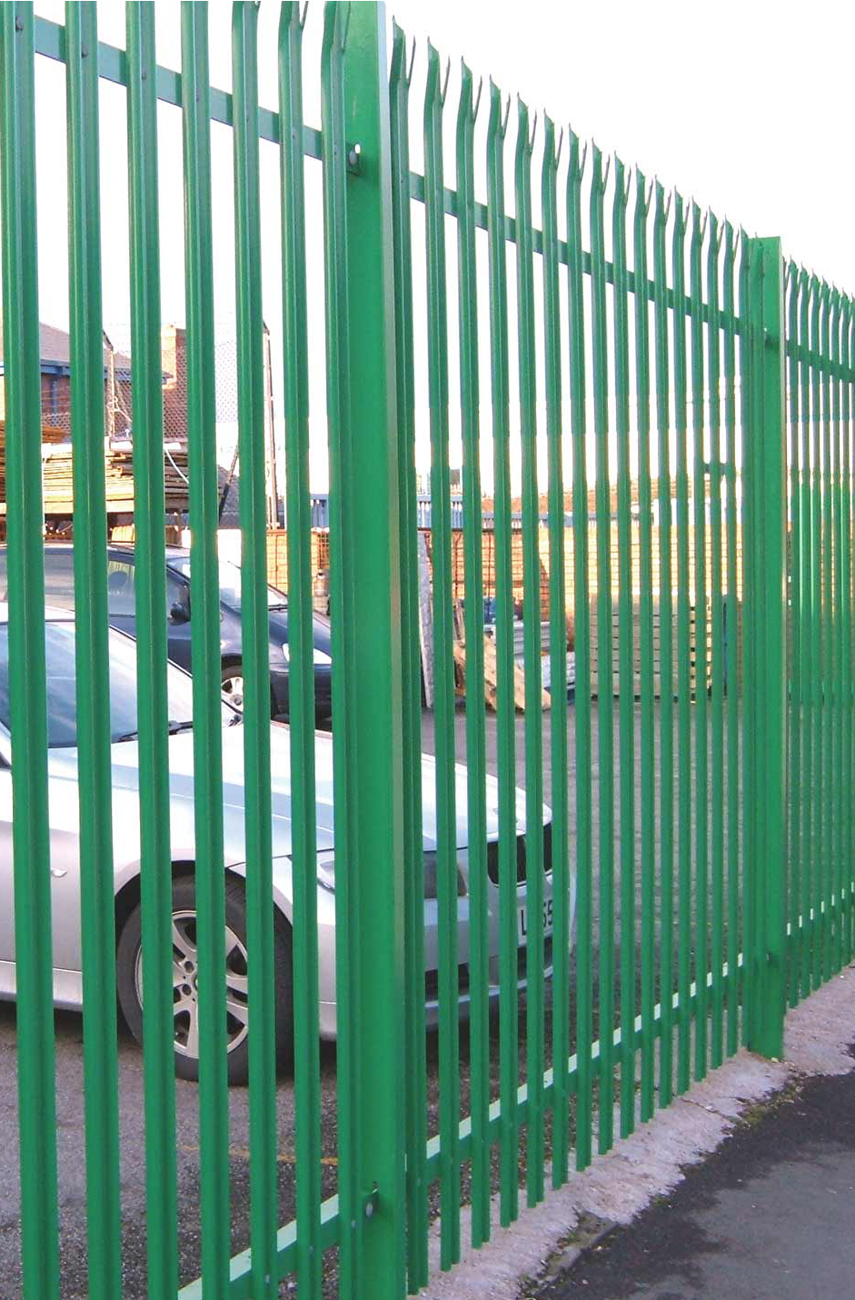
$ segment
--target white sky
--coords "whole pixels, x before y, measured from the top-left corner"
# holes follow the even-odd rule
[[[387,8],[418,43],[411,107],[413,167],[421,167],[421,100],[428,34],[453,66],[446,115],[446,184],[454,185],[453,136],[460,55],[465,56],[476,74],[492,75],[504,93],[519,92],[534,112],[537,108],[633,163],[756,234],[780,234],[785,252],[843,288],[855,289],[855,173],[851,161],[853,10],[821,0],[808,7],[754,0],[701,5],[671,2],[568,4],[398,0]],[[68,323],[64,87],[63,67],[39,59],[38,106],[41,319],[64,328]],[[101,102],[104,322],[118,347],[129,345],[125,90],[104,85]],[[164,322],[184,320],[180,113],[162,105],[160,145]],[[326,488],[319,166],[307,164],[314,487]],[[217,337],[234,338],[234,288],[231,147],[229,128],[213,127]],[[278,372],[280,319],[278,161],[274,146],[262,148],[265,315],[271,327]],[[212,84],[230,90],[230,3],[213,0],[210,7]],[[305,104],[307,121],[320,126],[318,56],[323,5],[312,0],[306,31]],[[279,4],[261,0],[261,102],[276,107],[276,32]],[[175,0],[157,0],[158,59],[179,68],[179,6]],[[427,465],[424,297],[416,284],[416,348],[421,462]],[[453,226],[449,223],[449,336],[451,356],[452,440],[456,432],[456,289]],[[124,45],[124,4],[103,0],[98,5],[101,40]],[[482,361],[482,426],[489,426],[489,368],[486,353]],[[512,111],[506,160],[509,212],[512,208],[514,115]],[[62,22],[63,6],[54,0],[37,0],[36,12]],[[479,175],[482,170],[486,98],[479,118]],[[414,235],[421,234],[421,215],[415,204]],[[537,208],[539,155],[536,150],[534,191]],[[511,339],[516,325],[511,293]],[[514,282],[512,250],[507,271]]]

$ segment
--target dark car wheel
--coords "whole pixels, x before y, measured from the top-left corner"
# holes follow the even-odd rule
[[[175,1071],[179,1077],[197,1081],[199,1070],[196,913],[195,883],[192,877],[179,877],[173,884],[172,922]],[[225,904],[226,987],[228,1074],[230,1084],[246,1084],[249,1066],[249,1017],[247,975],[247,933],[245,892],[241,882],[227,878]],[[143,1029],[142,988],[141,908],[138,904],[122,928],[117,950],[117,984],[120,1006],[131,1031],[140,1043]],[[280,1061],[290,1062],[292,1051],[292,956],[290,928],[277,916],[274,941],[275,1007],[277,1050]]]
[[[236,709],[243,713],[244,703],[244,681],[242,664],[238,663],[223,668],[221,677],[222,691],[228,702]]]

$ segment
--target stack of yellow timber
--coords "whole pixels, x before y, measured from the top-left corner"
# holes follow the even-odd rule
[[[43,446],[43,477],[44,507],[46,515],[69,515],[73,513],[73,474],[71,445],[66,443],[59,446]],[[129,444],[121,449],[108,448],[105,453],[105,472],[106,506],[108,513],[132,512],[134,507],[133,455]],[[187,459],[186,445],[179,445],[164,452],[165,508],[167,512],[183,511],[188,508]]]
[[[6,479],[5,475],[6,457],[6,420],[0,420],[0,503],[6,503]],[[52,445],[60,442],[66,436],[66,431],[60,427],[48,425],[42,425],[42,437],[43,443]]]

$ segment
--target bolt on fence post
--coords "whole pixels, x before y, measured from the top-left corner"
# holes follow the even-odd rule
[[[398,449],[394,322],[391,154],[385,4],[326,5],[323,68],[328,400],[330,438],[333,694],[337,875],[337,999],[339,1022],[339,1201],[343,1216],[340,1256],[342,1296],[395,1300],[405,1291],[404,1080],[404,957],[402,696]],[[347,154],[358,157],[358,173],[347,172]]]
[[[748,312],[742,326],[748,330],[747,405],[748,422],[744,434],[744,497],[746,548],[746,637],[745,716],[746,792],[753,790],[753,799],[746,798],[745,816],[752,818],[752,861],[746,861],[745,889],[752,892],[754,925],[746,943],[745,961],[750,967],[746,1010],[749,1048],[769,1058],[782,1056],[785,1000],[786,755],[787,668],[786,661],[786,478],[784,280],[780,238],[764,238],[749,240]]]

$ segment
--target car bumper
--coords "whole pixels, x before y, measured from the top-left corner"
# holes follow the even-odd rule
[[[314,675],[315,719],[318,724],[330,721],[332,711],[331,690],[331,673],[325,664],[321,669],[316,668]],[[287,722],[289,717],[289,671],[278,669],[271,669],[271,699],[273,720]]]
[[[319,906],[323,904],[319,917],[320,981],[320,1033],[324,1039],[336,1038],[334,896],[326,891],[319,890]],[[436,900],[425,900],[425,1018],[427,1028],[436,1027],[439,1019],[438,987],[439,983],[439,938]],[[469,896],[458,898],[458,971],[459,1013],[462,1019],[468,1018],[471,999],[469,959]],[[499,888],[490,881],[488,889],[488,999],[491,1004],[498,1000],[500,991],[499,956]],[[517,923],[516,928],[518,943],[515,954],[517,973],[516,990],[524,990],[527,984],[527,942],[522,930],[522,919],[526,902],[526,887],[521,885],[516,892]],[[552,971],[552,926],[544,926],[544,969],[547,977]],[[545,913],[552,917],[552,874],[544,875],[543,890]],[[571,926],[575,904],[575,886],[571,886],[570,904]],[[332,918],[329,927],[325,923],[325,916]]]

